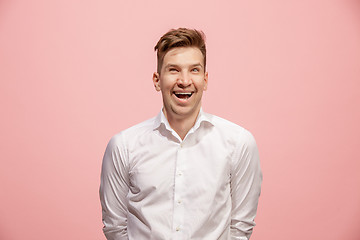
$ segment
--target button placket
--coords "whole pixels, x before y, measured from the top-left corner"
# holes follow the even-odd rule
[[[174,239],[183,239],[183,232],[181,231],[184,224],[184,218],[185,214],[184,210],[184,205],[182,201],[183,196],[186,190],[186,188],[183,176],[184,164],[184,160],[186,160],[186,156],[184,147],[183,143],[180,143],[177,151],[176,168],[175,173],[174,198],[174,207],[173,228],[175,235],[174,234]]]

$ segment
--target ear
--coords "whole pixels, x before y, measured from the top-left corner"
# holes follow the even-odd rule
[[[202,90],[206,91],[207,90],[208,80],[208,72],[205,72],[204,83],[205,81],[204,89]]]
[[[154,72],[153,75],[153,83],[156,90],[156,91],[160,91],[161,90],[160,85],[160,77],[158,72]]]

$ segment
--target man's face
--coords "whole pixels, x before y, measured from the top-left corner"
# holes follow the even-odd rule
[[[165,54],[160,74],[158,73],[154,73],[153,78],[154,85],[157,91],[161,91],[164,105],[165,116],[178,119],[182,118],[195,117],[200,109],[201,105],[201,100],[203,92],[207,89],[208,75],[205,71],[204,64],[204,58],[200,50],[195,47],[178,47],[170,50]]]

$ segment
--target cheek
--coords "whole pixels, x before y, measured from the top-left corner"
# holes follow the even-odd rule
[[[198,90],[203,90],[204,92],[207,88],[207,83],[203,80],[205,79],[199,79],[199,82],[198,80],[196,86]]]
[[[165,93],[171,92],[173,88],[172,85],[171,85],[167,83],[163,83],[161,84],[160,85],[161,91]]]
[[[165,79],[161,79],[160,84],[161,88],[165,90],[166,89],[172,89],[174,85],[177,82],[175,81],[174,81],[170,78],[163,78]]]

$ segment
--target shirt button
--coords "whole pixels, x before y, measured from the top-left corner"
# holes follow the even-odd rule
[[[178,204],[181,204],[182,201],[180,200],[178,200]]]
[[[180,231],[180,227],[177,227],[176,230],[177,232]]]
[[[180,170],[178,173],[178,176],[182,176],[182,172]]]

